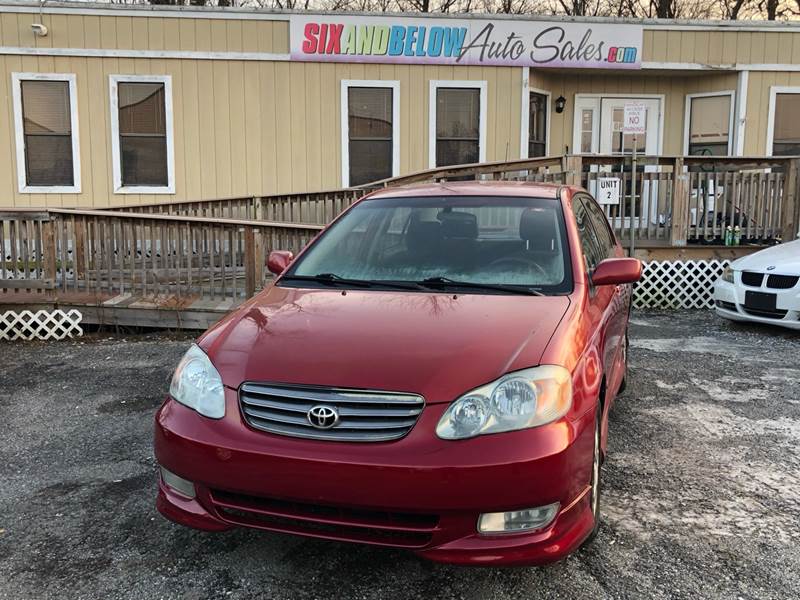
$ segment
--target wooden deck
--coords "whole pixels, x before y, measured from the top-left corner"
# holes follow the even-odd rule
[[[264,265],[270,248],[301,249],[322,227],[315,225],[166,215],[60,209],[36,210],[0,211],[0,308],[5,310],[25,308],[66,307],[80,309],[87,323],[202,329],[215,322],[227,312],[262,289],[270,276]]]
[[[328,223],[367,191],[399,185],[470,178],[515,181],[537,181],[582,185],[591,191],[600,177],[612,176],[621,179],[623,195],[619,204],[606,206],[607,217],[627,249],[633,237],[636,255],[647,260],[732,259],[797,235],[800,212],[797,171],[800,157],[642,157],[635,175],[626,156],[565,156],[441,168],[382,181],[358,188],[301,194],[158,204],[111,210],[35,209],[0,209],[0,310],[56,307],[80,309],[86,323],[174,328],[204,329],[263,288],[270,276],[265,267],[267,255],[273,248],[298,252]],[[743,244],[737,248],[721,245],[727,227],[739,226]],[[638,192],[631,196],[633,176]]]
[[[363,194],[378,188],[468,179],[547,182],[582,186],[595,194],[599,178],[612,177],[621,180],[622,197],[618,204],[604,206],[605,212],[619,239],[629,248],[631,236],[637,248],[723,244],[726,226],[739,226],[744,244],[765,245],[796,237],[800,220],[800,180],[798,176],[799,157],[643,156],[639,157],[635,174],[629,156],[609,155],[570,155],[437,168],[372,183],[359,188],[265,197],[230,198],[200,202],[158,203],[124,209],[131,212],[248,219],[317,224],[326,224]]]
[[[149,327],[153,328],[203,330],[208,328],[241,303],[241,300],[232,299],[220,300],[209,300],[201,296],[183,297],[146,296],[127,293],[98,296],[92,293],[78,293],[70,292],[51,295],[24,292],[20,293],[8,292],[0,294],[0,312],[8,311],[29,310],[33,311],[57,308],[64,310],[77,309],[83,316],[82,323],[113,326]]]

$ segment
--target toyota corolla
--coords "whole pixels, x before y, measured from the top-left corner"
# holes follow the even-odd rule
[[[199,338],[178,364],[166,399],[155,418],[155,449],[160,472],[157,506],[163,515],[181,524],[210,531],[247,527],[320,538],[406,548],[434,560],[464,564],[529,565],[559,560],[596,535],[599,521],[601,465],[605,455],[609,409],[626,379],[628,318],[632,285],[641,275],[640,261],[625,257],[599,205],[581,188],[527,183],[471,182],[390,188],[369,195],[346,210],[295,258],[289,252],[271,252],[268,263],[274,282]]]

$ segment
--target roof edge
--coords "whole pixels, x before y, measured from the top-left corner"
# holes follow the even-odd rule
[[[350,16],[372,16],[451,19],[463,20],[478,19],[507,20],[541,22],[632,24],[654,29],[680,29],[789,30],[800,32],[800,21],[726,20],[649,19],[610,17],[575,17],[563,15],[513,15],[490,13],[434,13],[334,11],[310,10],[306,11],[290,10],[277,10],[245,7],[179,6],[128,4],[115,4],[96,2],[83,2],[20,0],[0,0],[0,12],[57,13],[96,14],[100,12],[116,13],[133,12],[148,16],[201,18],[287,20],[291,15]]]

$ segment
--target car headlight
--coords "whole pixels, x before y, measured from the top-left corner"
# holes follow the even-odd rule
[[[734,283],[734,273],[730,266],[726,266],[723,271],[721,277],[720,277],[722,281],[730,283]]]
[[[570,373],[561,366],[545,365],[510,373],[491,383],[467,393],[452,403],[438,423],[436,433],[440,438],[449,440],[466,439],[480,435],[510,431],[534,427],[549,423],[565,415],[572,403],[572,389]]]
[[[170,386],[169,392],[172,398],[203,415],[212,418],[218,419],[223,417],[225,413],[224,391],[221,377],[207,356],[197,345],[193,344],[181,360],[173,376]]]

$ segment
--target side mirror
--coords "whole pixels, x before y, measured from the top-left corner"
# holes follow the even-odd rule
[[[276,275],[280,275],[289,265],[293,259],[293,253],[289,251],[279,250],[269,252],[267,263],[267,267],[270,272]]]
[[[591,281],[595,286],[608,285],[614,285],[634,283],[640,279],[642,272],[642,264],[640,260],[633,258],[608,258],[600,262],[595,269],[591,277]]]

